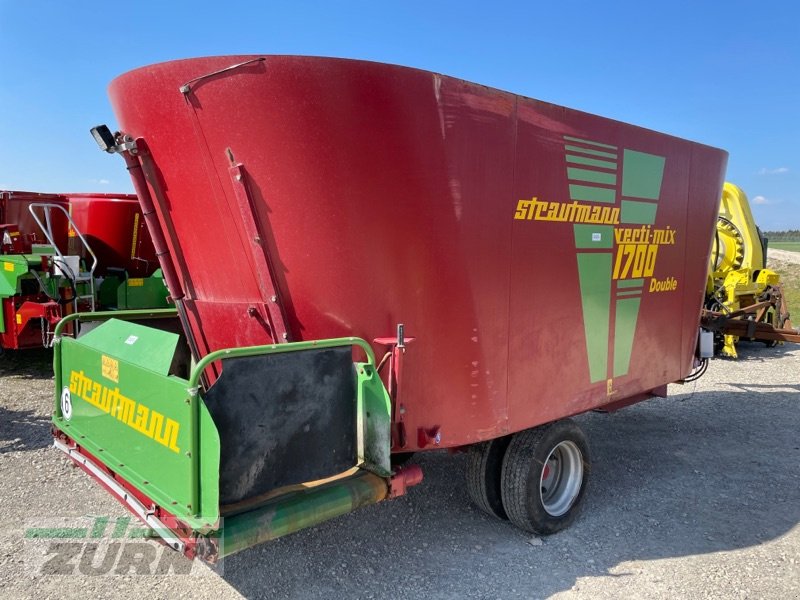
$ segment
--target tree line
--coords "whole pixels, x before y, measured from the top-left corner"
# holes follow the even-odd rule
[[[764,231],[763,234],[771,241],[800,241],[800,230],[792,229],[793,230],[779,231]]]

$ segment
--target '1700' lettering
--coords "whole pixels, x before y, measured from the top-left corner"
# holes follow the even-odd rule
[[[651,277],[654,272],[659,245],[657,244],[619,244],[617,248],[613,279],[621,279]]]

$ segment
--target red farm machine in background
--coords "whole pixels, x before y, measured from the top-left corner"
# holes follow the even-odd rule
[[[100,126],[91,131],[102,148],[125,158],[176,309],[170,313],[69,316],[57,329],[54,443],[177,550],[211,560],[398,494],[421,479],[419,469],[395,467],[390,456],[439,448],[470,449],[467,489],[478,507],[532,532],[553,533],[571,523],[580,508],[589,471],[587,439],[568,417],[597,408],[613,409],[666,393],[667,383],[689,379],[702,360],[698,348],[700,316],[727,155],[722,150],[445,76],[408,68],[360,61],[288,56],[242,56],[195,59],[148,66],[123,75],[111,84],[110,95],[122,132]],[[78,338],[57,335],[76,321],[100,324]]]
[[[0,191],[0,302],[3,308],[0,317],[0,350],[49,346],[54,326],[67,314],[101,309],[156,308],[167,306],[166,292],[149,235],[144,227],[140,208],[136,196],[113,194],[48,194],[14,191]]]

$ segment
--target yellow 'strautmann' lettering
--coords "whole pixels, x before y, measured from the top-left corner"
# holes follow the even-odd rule
[[[72,395],[77,396],[138,432],[177,453],[181,451],[177,444],[180,423],[121,394],[118,387],[112,389],[108,388],[86,376],[83,371],[71,371],[69,388]]]
[[[606,224],[615,225],[619,223],[619,217],[620,209],[616,207],[582,204],[576,201],[569,203],[552,202],[540,201],[535,197],[529,200],[519,200],[517,206],[514,217],[515,220],[532,220],[558,222],[565,222],[595,224]]]

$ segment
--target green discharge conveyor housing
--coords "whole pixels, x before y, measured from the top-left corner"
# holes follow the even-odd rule
[[[386,497],[390,472],[390,397],[377,374],[372,348],[360,338],[345,338],[221,350],[208,355],[196,364],[190,364],[187,352],[183,352],[174,309],[79,314],[66,317],[56,328],[54,359],[56,388],[53,424],[67,438],[72,452],[81,452],[102,467],[110,477],[123,481],[170,517],[163,521],[174,534],[179,529],[196,541],[198,553],[212,560],[267,540],[307,527]],[[223,441],[206,401],[203,373],[233,360],[256,357],[278,357],[343,348],[356,348],[367,357],[365,362],[353,362],[355,423],[356,459],[347,473],[330,473],[330,480],[303,482],[227,506],[220,506],[220,462]],[[83,330],[77,339],[62,334],[67,323],[78,320]],[[222,400],[230,407],[243,400],[231,393]],[[253,443],[246,430],[235,444]],[[136,321],[148,321],[151,327]]]

